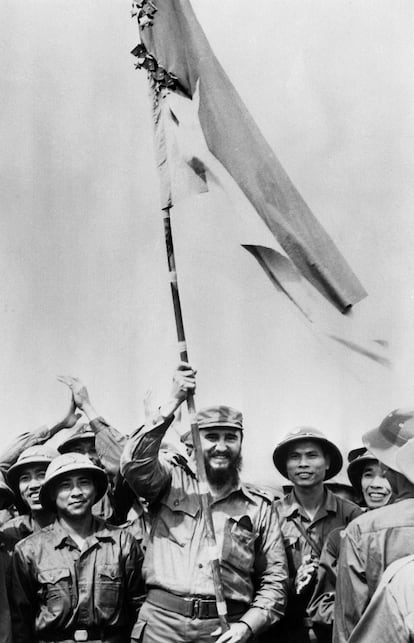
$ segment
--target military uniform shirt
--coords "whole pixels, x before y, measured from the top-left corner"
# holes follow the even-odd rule
[[[186,466],[158,460],[158,449],[170,421],[148,429],[143,429],[133,436],[127,444],[121,462],[121,471],[136,494],[149,500],[152,504],[153,519],[145,556],[143,575],[148,586],[160,588],[179,595],[213,596],[214,592],[209,553],[199,506],[196,476]],[[287,579],[286,560],[277,517],[271,497],[239,482],[227,495],[213,499],[211,506],[225,596],[227,600],[239,601],[247,605],[243,620],[255,631],[279,619],[284,612]]]
[[[135,620],[142,591],[141,570],[142,557],[134,537],[125,530],[110,526],[95,518],[93,535],[88,538],[82,551],[60,525],[58,521],[33,534],[16,545],[13,557],[11,604],[14,643],[31,643],[35,640],[46,638],[53,641],[53,637],[70,639],[74,630],[95,627],[120,633],[127,638]]]

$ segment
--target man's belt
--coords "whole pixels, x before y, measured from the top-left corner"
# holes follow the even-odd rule
[[[103,640],[107,641],[109,643],[123,643],[125,640],[126,632],[119,629],[115,631],[113,630],[109,632],[101,628],[96,627],[84,628],[79,627],[79,629],[62,632],[45,633],[41,634],[38,640],[38,643],[47,643],[51,642],[68,643],[78,642],[99,643]]]
[[[146,601],[154,605],[190,618],[207,619],[218,617],[216,601],[214,597],[188,596],[179,596],[164,590],[157,588],[151,588],[148,592]],[[228,615],[233,616],[241,615],[246,612],[248,605],[240,601],[226,600]]]

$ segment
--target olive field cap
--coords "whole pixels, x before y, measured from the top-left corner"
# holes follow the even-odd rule
[[[213,427],[226,427],[243,430],[243,417],[241,412],[231,407],[223,405],[207,407],[198,412],[195,417],[199,429],[203,429]]]
[[[410,439],[414,438],[414,410],[396,409],[387,415],[378,428],[371,430],[363,435],[362,440],[367,449],[381,462],[390,468],[398,472],[402,473],[396,457],[400,450]]]
[[[302,441],[313,441],[321,445],[322,449],[330,456],[330,464],[325,476],[326,481],[327,480],[338,474],[342,467],[343,461],[341,453],[336,445],[326,438],[326,437],[320,430],[310,427],[298,427],[289,432],[281,442],[276,447],[273,453],[273,462],[278,471],[286,478],[288,478],[286,466],[286,461],[289,449],[295,442]]]
[[[37,465],[44,465],[45,469],[48,467],[52,460],[59,456],[59,454],[56,449],[46,445],[35,445],[24,450],[18,458],[15,464],[11,466],[7,472],[7,480],[10,486],[17,495],[19,492],[19,480],[20,476],[26,467]]]
[[[65,453],[54,459],[48,468],[40,492],[40,501],[44,508],[55,511],[55,503],[51,496],[52,489],[55,487],[57,481],[67,475],[83,472],[91,474],[95,484],[97,493],[95,503],[103,497],[107,489],[108,481],[106,473],[100,468],[92,463],[92,462],[85,454],[71,453]]]
[[[349,452],[348,458],[349,462],[347,469],[347,473],[351,484],[358,493],[362,493],[361,484],[361,479],[365,466],[370,463],[374,464],[378,463],[378,459],[365,448],[360,449],[355,449]]]
[[[58,451],[62,454],[70,452],[73,448],[74,443],[84,439],[92,439],[94,440],[96,436],[95,432],[91,429],[89,424],[83,423],[75,429],[73,433],[57,447]]]

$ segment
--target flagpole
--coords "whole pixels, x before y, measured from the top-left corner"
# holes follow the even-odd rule
[[[218,552],[210,503],[210,493],[207,478],[199,431],[195,416],[196,411],[193,391],[189,391],[187,398],[187,406],[191,423],[191,431],[197,470],[199,497],[201,511],[204,518],[214,586],[218,616],[222,632],[229,630],[227,614],[227,608],[225,600],[220,570]],[[188,356],[177,277],[170,214],[170,206],[163,210],[164,231],[168,266],[178,342],[179,352],[181,361],[188,362]]]

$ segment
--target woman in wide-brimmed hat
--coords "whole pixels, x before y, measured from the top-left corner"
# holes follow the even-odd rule
[[[390,483],[384,475],[383,468],[376,457],[364,447],[349,451],[348,458],[349,465],[347,469],[348,477],[352,485],[360,497],[359,505],[372,509],[378,508],[389,504],[392,500],[392,491]]]

